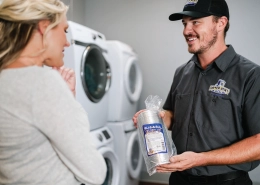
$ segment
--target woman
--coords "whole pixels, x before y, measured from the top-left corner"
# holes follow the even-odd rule
[[[0,100],[0,184],[25,185],[34,185],[38,184],[45,185],[78,185],[82,183],[86,184],[102,184],[106,174],[106,164],[101,154],[96,150],[89,133],[89,124],[87,115],[81,106],[74,98],[75,76],[71,71],[61,67],[63,64],[63,53],[64,47],[68,47],[69,43],[66,39],[66,31],[68,27],[66,17],[67,7],[59,0],[1,0],[0,5]],[[57,70],[52,70],[41,67],[44,65],[51,67]],[[61,76],[57,71],[61,72]]]

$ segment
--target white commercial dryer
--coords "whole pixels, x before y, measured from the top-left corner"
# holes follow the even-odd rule
[[[138,185],[143,161],[138,139],[137,131],[132,121],[133,116],[137,110],[137,106],[140,96],[142,88],[142,76],[140,68],[138,64],[138,59],[137,55],[129,45],[119,41],[107,41],[108,50],[108,54],[111,70],[113,77],[109,94],[108,125],[114,137],[115,151],[119,158],[121,175],[120,176],[120,185]]]
[[[102,127],[106,125],[108,110],[108,97],[107,92],[110,86],[110,82],[111,78],[110,68],[107,55],[107,47],[106,40],[104,35],[96,31],[71,21],[68,21],[69,26],[67,36],[68,41],[71,43],[71,47],[65,48],[64,55],[64,65],[73,69],[74,69],[76,77],[76,98],[78,102],[82,104],[88,115],[90,123],[90,130],[94,130]]]
[[[119,162],[117,155],[114,150],[114,146],[113,141],[114,138],[110,131],[107,127],[104,127],[91,131],[91,137],[94,142],[95,145],[98,150],[103,156],[105,160],[107,167],[107,172],[105,180],[103,184],[101,185],[120,185],[119,183],[119,179],[121,175],[120,169]]]
[[[137,131],[133,124],[132,120],[126,120],[128,121],[117,122],[117,124],[108,124],[108,126],[114,136],[115,152],[118,156],[120,163],[120,185],[138,185],[139,183],[139,177],[141,172],[143,161],[141,150],[139,146],[139,143]]]
[[[142,88],[142,74],[140,68],[138,64],[138,59],[137,55],[130,46],[122,42],[118,41],[107,41],[107,44],[109,53],[111,72],[113,75],[113,77],[109,94],[109,100],[108,121],[111,122],[124,121],[132,118],[135,113],[137,109],[138,100],[139,100]]]

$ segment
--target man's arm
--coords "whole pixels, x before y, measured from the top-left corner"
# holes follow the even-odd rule
[[[200,153],[202,154],[202,158],[204,158],[204,162],[202,162],[202,165],[218,165],[235,164],[240,163],[249,162],[257,160],[260,160],[260,133],[240,141],[227,147],[207,152]]]
[[[160,116],[161,116],[163,120],[165,125],[168,129],[169,131],[171,129],[173,116],[173,112],[169,110],[165,110],[160,112]]]
[[[173,156],[170,160],[171,163],[162,165],[156,168],[158,172],[168,172],[181,171],[195,167],[199,166],[218,165],[228,165],[242,163],[249,162],[257,160],[260,160],[260,133],[242,140],[227,147],[222,148],[206,152],[199,153],[191,152],[185,152],[179,155]]]

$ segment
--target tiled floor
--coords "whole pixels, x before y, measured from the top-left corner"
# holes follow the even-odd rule
[[[156,183],[144,182],[140,182],[139,185],[168,185],[166,184],[162,184]]]

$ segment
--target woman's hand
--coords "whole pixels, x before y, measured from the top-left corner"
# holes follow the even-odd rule
[[[75,91],[76,79],[74,70],[70,69],[71,68],[67,68],[63,66],[59,68],[55,67],[53,67],[53,69],[58,71],[61,75],[63,79],[64,79],[67,84],[69,88],[72,92],[75,97]]]

